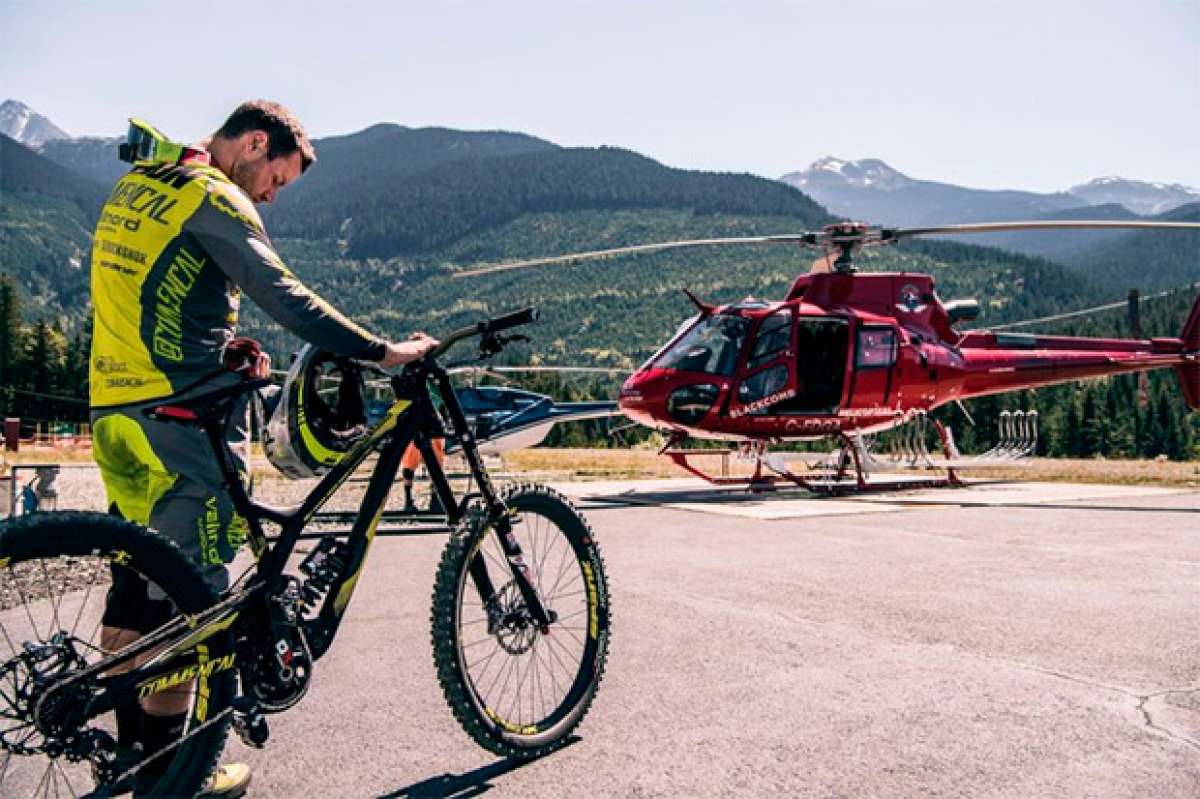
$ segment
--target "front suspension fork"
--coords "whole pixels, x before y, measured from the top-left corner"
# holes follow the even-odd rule
[[[511,511],[503,505],[489,478],[469,423],[455,395],[447,373],[439,369],[432,373],[444,402],[453,431],[483,499],[486,510],[485,524],[497,537],[519,592],[531,618],[543,634],[548,633],[550,625],[556,620],[556,615],[545,607],[533,583],[532,577],[512,530]],[[469,573],[490,616],[498,606],[499,599],[483,554],[477,550],[469,565]],[[415,442],[425,457],[425,462],[436,491],[446,497],[453,498],[443,473],[429,449],[429,444],[423,435],[418,435]]]
[[[550,625],[557,620],[557,614],[543,604],[521,550],[512,531],[510,517],[506,514],[489,525],[499,541],[513,578],[530,617],[542,634],[548,634]],[[489,618],[498,606],[498,597],[483,554],[477,551],[469,565],[469,571],[485,607],[489,610]]]

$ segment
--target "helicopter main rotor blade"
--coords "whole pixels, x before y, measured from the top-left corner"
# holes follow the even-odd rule
[[[818,234],[810,233],[794,234],[671,241],[583,252],[566,255],[533,259],[456,272],[451,277],[456,278],[471,277],[490,273],[531,267],[573,262],[638,253],[656,252],[683,248],[722,245],[768,244],[789,244],[816,245]]]
[[[963,224],[916,228],[894,229],[885,228],[880,231],[884,242],[914,236],[949,234],[990,233],[1027,230],[1083,229],[1165,229],[1200,230],[1200,223],[1179,222],[1117,221],[1062,220],[1064,221],[1039,221]]]
[[[563,372],[596,373],[627,373],[631,369],[620,367],[600,367],[545,365],[507,365],[505,366],[460,366],[447,370],[452,374],[473,372],[516,373]]]

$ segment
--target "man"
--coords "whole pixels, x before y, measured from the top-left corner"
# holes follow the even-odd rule
[[[416,469],[422,462],[421,453],[415,444],[410,443],[403,453],[401,463],[401,472],[405,498],[404,513],[417,513],[418,511],[413,499],[413,492]],[[445,461],[445,440],[441,438],[433,438],[430,443],[438,463],[444,467]],[[429,509],[431,513],[445,513],[437,492],[431,487]]]
[[[176,542],[219,591],[229,584],[225,568],[244,539],[246,522],[235,514],[205,437],[197,428],[149,420],[142,412],[147,406],[185,397],[267,373],[269,363],[254,344],[234,337],[241,291],[288,330],[328,351],[395,367],[425,355],[437,342],[421,333],[402,343],[390,343],[359,328],[303,285],[281,262],[253,205],[271,200],[315,161],[313,149],[299,122],[277,102],[251,101],[240,105],[210,139],[169,162],[140,163],[117,184],[103,209],[94,237],[91,278],[94,324],[90,371],[90,398],[94,451],[112,508],[126,518],[151,526]],[[131,570],[116,565],[103,621],[102,645],[111,650],[157,628],[174,614],[159,586],[149,585]],[[152,754],[182,734],[190,699],[191,687],[173,694],[167,690],[117,712],[118,744],[127,750]],[[249,768],[239,763],[219,769],[209,781],[203,796],[239,797],[249,784]],[[244,416],[234,415],[228,433],[231,439],[245,439]],[[144,768],[150,775],[167,764],[153,761]]]

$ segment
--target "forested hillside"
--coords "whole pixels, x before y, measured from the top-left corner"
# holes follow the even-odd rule
[[[98,182],[55,163],[8,137],[0,133],[0,196],[12,193],[29,193],[69,200],[77,204],[84,212],[94,216],[108,193],[108,188]]]
[[[467,235],[511,221],[530,213],[663,208],[687,209],[702,215],[719,213],[792,217],[800,227],[823,223],[829,216],[810,199],[792,187],[748,175],[715,174],[668,168],[634,152],[605,147],[556,150],[444,162],[401,180],[363,180],[352,193],[312,194],[297,203],[289,217],[271,221],[275,236],[343,239],[346,253],[354,257],[384,257],[425,253],[452,244]]]
[[[682,288],[712,302],[780,298],[814,253],[785,245],[685,250],[457,279],[453,275],[473,265],[665,240],[791,233],[817,228],[834,219],[797,189],[750,176],[670,169],[635,153],[611,148],[566,149],[520,134],[377,128],[318,144],[321,161],[268,216],[268,227],[288,264],[325,297],[374,331],[397,338],[419,328],[437,336],[471,321],[535,304],[543,310],[531,342],[506,353],[510,363],[610,366],[628,372],[648,356],[694,311]],[[5,190],[0,197],[0,276],[0,316],[4,321],[0,351],[0,411],[35,418],[84,417],[86,389],[87,256],[95,209],[105,189],[27,150],[5,145]],[[943,298],[975,297],[983,306],[978,327],[1059,313],[1123,298],[1129,287],[1150,291],[1200,280],[1200,241],[1192,234],[1128,234],[1096,246],[1074,267],[949,240],[921,240],[867,252],[859,259],[862,269],[932,272]],[[1045,452],[1195,456],[1200,415],[1187,413],[1170,373],[1151,377],[1148,403],[1129,402],[1133,378],[978,401],[977,432],[954,422],[965,449],[986,447],[998,407],[1035,404],[1043,411]],[[262,340],[281,366],[300,343],[244,301],[241,332]],[[1177,336],[1190,304],[1191,290],[1146,304],[1144,334]],[[541,377],[533,385],[566,398],[615,395],[621,374],[606,381],[561,383]],[[1073,324],[1083,334],[1126,335],[1119,311]],[[581,425],[556,434],[554,440],[578,442],[598,429]],[[1176,216],[1195,219],[1197,207],[1176,211]]]
[[[1099,283],[1112,286],[1137,285],[1147,291],[1165,289],[1200,282],[1200,231],[1136,231],[1127,233],[1117,239],[1076,251],[1063,258],[1063,262],[1079,273]],[[1166,222],[1200,222],[1200,203],[1192,203],[1154,218]]]

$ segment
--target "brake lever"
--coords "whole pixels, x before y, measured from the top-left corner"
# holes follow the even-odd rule
[[[505,335],[497,333],[489,333],[480,339],[479,347],[480,359],[489,358],[499,353],[507,346],[512,343],[522,341],[527,342],[531,341],[529,337],[521,334]]]

